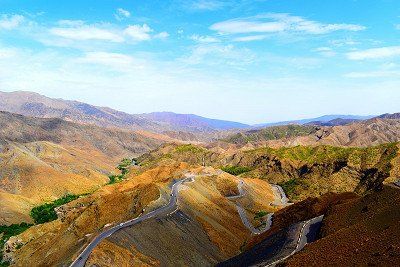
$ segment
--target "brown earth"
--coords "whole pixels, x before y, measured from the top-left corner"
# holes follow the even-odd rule
[[[311,125],[297,126],[279,126],[274,128],[291,127],[297,127],[301,130],[294,132],[291,137],[288,130],[284,131],[281,129],[280,138],[275,138],[270,135],[263,136],[263,131],[272,131],[268,128],[258,130],[253,130],[232,135],[225,138],[218,143],[211,144],[210,146],[217,146],[221,147],[221,143],[226,142],[234,144],[236,148],[249,149],[266,146],[274,148],[296,146],[309,146],[326,145],[352,147],[364,147],[377,145],[387,143],[400,141],[400,120],[397,115],[393,117],[380,117],[358,122],[330,127],[316,127]]]
[[[160,265],[212,265],[240,253],[243,246],[251,236],[249,231],[243,224],[237,212],[234,200],[229,200],[226,196],[237,195],[238,178],[226,173],[219,173],[211,168],[197,168],[190,171],[199,174],[194,181],[183,185],[180,191],[178,203],[179,207],[178,211],[164,218],[152,219],[134,226],[126,228],[113,234],[106,242],[130,251],[128,255],[139,253],[160,261]],[[270,186],[263,181],[245,179],[245,189],[246,193],[241,202],[244,208],[249,211],[249,216],[254,216],[255,212],[260,209],[272,211],[280,208],[268,205],[275,200]],[[115,255],[111,251],[106,258],[102,247],[97,247],[89,259],[90,265],[107,266],[106,262],[116,266],[114,259],[118,259],[118,248]]]
[[[164,141],[132,132],[99,128],[94,126],[81,125],[57,119],[46,119],[30,118],[19,115],[4,112],[0,112],[0,199],[2,204],[0,210],[0,225],[32,221],[28,215],[31,208],[36,205],[54,200],[68,194],[81,194],[91,192],[108,182],[108,175],[118,171],[114,168],[124,157],[133,158],[148,150],[153,149]]]
[[[382,190],[360,197],[350,199],[344,202],[335,204],[329,209],[324,218],[321,233],[321,239],[308,245],[300,252],[296,254],[287,261],[283,266],[397,266],[400,261],[400,231],[399,227],[400,217],[400,189],[392,186],[385,186]]]
[[[137,216],[145,206],[158,199],[160,195],[159,186],[165,186],[172,178],[181,177],[181,173],[188,168],[188,164],[179,164],[171,166],[159,167],[144,173],[138,176],[129,177],[129,179],[118,184],[105,186],[88,196],[82,197],[63,206],[59,209],[58,220],[32,227],[21,234],[13,237],[6,243],[5,250],[6,258],[10,259],[18,266],[51,266],[63,264],[70,262],[80,249],[107,224],[121,222]]]
[[[202,164],[219,168],[223,166],[241,166],[251,170],[241,175],[242,177],[263,179],[271,183],[282,184],[289,198],[293,201],[300,201],[310,197],[317,197],[329,192],[349,192],[354,191],[362,193],[376,187],[384,181],[392,181],[400,178],[400,155],[398,151],[398,144],[394,143],[366,148],[349,148],[325,146],[309,147],[298,147],[274,149],[270,148],[261,148],[252,150],[227,152],[193,145],[166,144],[155,150],[141,156],[138,160],[144,168],[150,168],[164,162],[182,161],[194,164]]]

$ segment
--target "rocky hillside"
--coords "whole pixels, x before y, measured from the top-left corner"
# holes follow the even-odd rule
[[[0,112],[0,200],[2,204],[0,210],[0,224],[18,223],[22,221],[30,221],[29,210],[35,205],[61,197],[68,193],[75,194],[80,194],[92,191],[109,180],[108,175],[116,171],[115,167],[124,157],[133,158],[160,145],[163,141],[132,132],[100,128],[95,126],[82,125],[57,119],[44,119],[32,118],[5,112]]]
[[[364,147],[400,141],[400,120],[393,116],[386,116],[383,118],[374,118],[369,120],[331,127],[325,126],[317,126],[309,125],[297,126],[293,125],[289,126],[269,127],[264,129],[248,131],[233,135],[222,140],[224,142],[237,145],[237,147],[266,147],[264,146],[277,147],[307,145],[313,146],[320,145],[345,146],[350,147]],[[215,143],[214,146],[221,146],[221,143]]]
[[[119,223],[138,216],[145,207],[146,212],[157,209],[169,201],[172,182],[182,178],[189,173],[196,175],[194,181],[184,184],[179,192],[178,210],[170,213],[147,220],[135,226],[124,228],[102,241],[91,254],[87,264],[98,266],[110,265],[117,266],[148,265],[212,265],[239,253],[244,244],[250,239],[251,233],[245,226],[237,212],[236,201],[227,197],[238,194],[238,178],[212,169],[189,165],[185,163],[173,163],[152,168],[137,175],[135,171],[141,167],[133,167],[125,180],[120,183],[106,186],[87,196],[83,196],[58,208],[58,219],[51,222],[33,226],[21,234],[12,238],[6,243],[4,251],[5,258],[19,266],[67,265],[78,256],[80,249],[85,246],[100,232]],[[275,211],[280,207],[270,205],[276,200],[270,185],[261,180],[245,180],[246,195],[239,201],[249,218],[253,218],[258,210]]]
[[[400,234],[400,230],[398,226],[400,219],[400,189],[393,186],[386,186],[381,190],[377,191],[363,197],[354,198],[334,205],[326,212],[323,222],[319,240],[306,246],[303,250],[286,261],[283,266],[325,266],[329,265],[334,266],[392,266],[397,265],[400,261],[400,248],[399,244]]]
[[[391,143],[373,147],[363,148],[353,148],[335,147],[322,145],[314,147],[308,146],[301,146],[275,149],[271,148],[264,148],[242,151],[233,150],[229,152],[192,145],[165,145],[154,151],[147,153],[138,159],[141,165],[150,167],[160,163],[175,160],[220,167],[231,167],[233,171],[237,168],[243,177],[261,178],[271,183],[276,183],[282,185],[289,197],[294,201],[299,201],[309,197],[316,197],[328,192],[338,192],[355,191],[361,193],[367,191],[386,180],[393,179],[400,176],[399,167],[398,143]]]

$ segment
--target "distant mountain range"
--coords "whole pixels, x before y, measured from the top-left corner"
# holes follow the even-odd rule
[[[273,126],[296,124],[302,125],[306,124],[322,126],[330,126],[343,125],[362,120],[370,119],[375,116],[341,115],[327,115],[319,117],[306,119],[251,125],[237,122],[207,118],[192,114],[178,114],[171,112],[158,112],[139,114],[130,114],[106,107],[100,107],[76,101],[50,98],[36,93],[23,91],[18,91],[14,92],[0,92],[0,111],[6,111],[32,117],[47,118],[60,118],[64,120],[73,122],[100,126],[110,128],[121,128],[131,130],[142,130],[166,134],[175,138],[178,131],[182,136],[182,132],[201,134],[229,130],[237,130],[268,127]],[[388,113],[381,116],[391,116]]]
[[[254,126],[259,127],[278,126],[282,125],[297,124],[301,125],[304,124],[308,124],[321,125],[325,123],[332,122],[334,125],[334,120],[340,119],[348,122],[350,121],[354,122],[355,121],[366,120],[375,117],[375,115],[362,116],[360,115],[349,115],[338,114],[334,115],[326,115],[314,118],[296,120],[277,122],[270,123],[266,123],[254,125]],[[326,126],[334,126],[332,125],[323,125]],[[344,125],[342,124],[336,124],[339,125]]]
[[[90,124],[105,127],[112,127],[123,128],[133,130],[146,130],[156,132],[175,131],[198,132],[208,132],[238,128],[239,129],[251,127],[248,125],[236,122],[205,118],[200,116],[189,114],[178,114],[170,112],[159,112],[144,114],[130,114],[112,109],[107,107],[99,107],[76,101],[49,98],[33,92],[18,91],[8,93],[4,92],[0,92],[0,110],[28,116],[44,118],[60,118],[69,121],[86,124]]]

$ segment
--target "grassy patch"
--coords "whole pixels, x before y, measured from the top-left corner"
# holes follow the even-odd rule
[[[176,147],[175,150],[175,152],[180,153],[184,153],[189,152],[194,154],[201,153],[205,151],[205,149],[201,148],[202,147],[195,146],[191,144],[184,144],[186,145],[181,145]]]
[[[39,206],[35,207],[31,210],[30,215],[33,219],[35,223],[36,224],[40,224],[52,221],[57,219],[57,215],[55,211],[54,210],[55,208],[70,202],[78,198],[79,196],[80,195],[67,194],[67,195],[54,201],[50,203],[46,203]]]
[[[26,230],[32,226],[32,224],[24,223],[20,223],[22,224],[13,224],[9,226],[4,225],[0,225],[0,234],[2,234],[2,236],[0,240],[0,267],[10,266],[8,262],[3,262],[2,259],[3,256],[2,253],[4,245],[11,236],[15,236],[18,235]]]
[[[269,214],[267,213],[269,212],[263,211],[259,211],[255,214],[254,218],[255,220],[259,220],[263,217]]]
[[[133,159],[124,158],[118,165],[116,168],[119,170],[120,170],[121,173],[117,175],[109,175],[109,180],[108,184],[114,184],[122,181],[129,172],[129,167],[134,163],[136,163],[136,161],[137,160]]]
[[[220,168],[222,169],[220,170],[224,170],[223,171],[236,176],[241,174],[247,172],[251,171],[251,169],[247,167],[237,166],[225,166]]]
[[[290,196],[294,193],[296,186],[298,186],[300,184],[296,179],[292,179],[286,182],[282,183],[279,184],[287,195]]]

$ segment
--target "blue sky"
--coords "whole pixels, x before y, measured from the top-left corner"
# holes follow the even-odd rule
[[[180,113],[193,113],[209,117],[234,120],[249,123],[257,123],[311,117],[326,114],[376,114],[400,111],[400,2],[395,0],[252,0],[232,1],[228,0],[116,1],[93,0],[79,1],[34,1],[0,0],[0,91],[28,90],[49,96],[82,101],[92,104],[110,107],[131,113],[159,111],[172,111]]]

